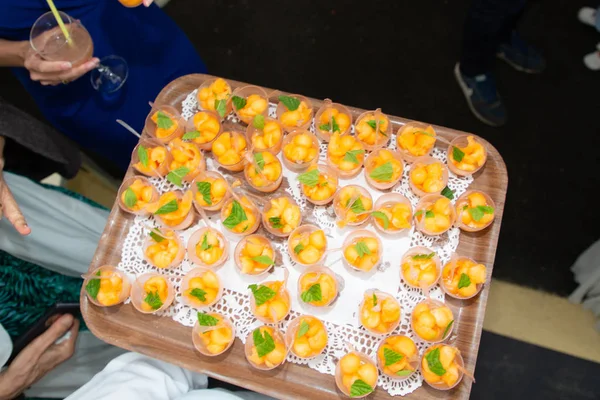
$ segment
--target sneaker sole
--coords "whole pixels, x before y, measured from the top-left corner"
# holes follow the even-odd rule
[[[520,65],[513,62],[513,61],[506,57],[504,53],[497,53],[496,57],[504,61],[516,70],[520,72],[522,72],[530,74],[538,74],[542,72],[543,72],[543,70],[539,70],[531,69],[523,67]]]
[[[505,124],[498,124],[489,120],[484,117],[475,109],[473,105],[470,97],[472,93],[472,89],[469,88],[463,80],[459,68],[459,64],[457,63],[454,69],[454,74],[457,81],[461,89],[469,107],[471,111],[475,116],[479,120],[487,125],[494,127],[500,127]]]

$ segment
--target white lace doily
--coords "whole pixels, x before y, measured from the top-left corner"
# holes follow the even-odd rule
[[[300,303],[296,284],[303,268],[294,263],[288,255],[286,240],[274,237],[263,231],[271,240],[277,253],[278,265],[286,266],[289,272],[288,288],[292,299],[292,310],[289,317],[279,327],[284,333],[288,320],[303,314],[315,315],[323,321],[327,329],[329,337],[328,345],[321,355],[309,361],[299,359],[290,353],[287,358],[288,362],[303,364],[322,373],[334,375],[336,361],[347,352],[346,343],[350,343],[358,350],[370,355],[375,361],[377,345],[385,336],[372,335],[359,325],[357,314],[358,306],[366,289],[375,288],[396,296],[401,305],[402,313],[400,325],[392,334],[407,335],[415,341],[421,354],[426,346],[410,329],[410,314],[414,306],[425,297],[420,290],[408,287],[402,282],[400,274],[400,261],[403,254],[411,247],[420,245],[430,247],[437,252],[443,262],[447,262],[458,244],[460,231],[457,227],[438,237],[425,236],[413,229],[393,238],[379,236],[383,244],[383,262],[377,271],[366,273],[347,270],[341,260],[341,253],[331,253],[324,264],[338,275],[342,289],[338,298],[331,308],[321,309]],[[236,327],[236,336],[244,342],[248,333],[261,324],[250,312],[248,284],[283,278],[283,268],[276,268],[272,274],[257,278],[240,274],[234,264],[233,252],[238,240],[226,234],[231,241],[229,260],[216,271],[225,287],[222,299],[210,309],[225,315],[233,321]],[[166,271],[150,266],[143,258],[142,245],[147,233],[147,226],[157,226],[152,218],[136,217],[123,245],[122,258],[118,267],[132,277],[148,272],[167,273],[178,291],[182,276],[194,267],[186,256],[180,267]],[[295,174],[284,168],[284,181],[280,190],[285,190],[301,207],[304,223],[310,222],[319,226],[327,233],[329,248],[341,247],[344,238],[353,228],[338,229],[335,223],[335,217],[331,206],[315,207],[303,198]],[[391,395],[407,395],[422,385],[422,375],[416,373],[404,381],[394,381],[381,374],[377,384]],[[186,326],[191,326],[195,323],[197,310],[183,304],[177,294],[172,306],[158,315],[169,317]],[[419,200],[408,187],[408,174],[411,166],[406,165],[402,181],[392,191],[401,193],[409,199],[414,207]],[[460,178],[450,172],[448,184],[458,198],[472,182],[472,178]],[[196,91],[192,91],[182,103],[182,116],[188,120],[197,110]],[[348,180],[340,180],[340,185],[357,184],[368,189],[375,200],[383,193],[369,187],[363,173],[356,177]],[[165,180],[153,178],[152,182],[161,194],[176,187]],[[204,225],[200,223],[178,233],[186,245],[192,233]],[[430,297],[443,301],[445,295],[437,285],[430,293]],[[209,214],[212,225],[226,233],[220,222],[218,214]],[[432,155],[445,163],[446,153],[436,147]],[[324,162],[326,153],[326,144],[321,144],[320,159]],[[207,155],[207,170],[216,169],[212,159]],[[275,104],[271,104],[269,110],[271,116],[275,117]],[[233,114],[226,118],[236,124],[237,120]],[[375,231],[370,224],[366,229]],[[395,142],[388,147],[395,148]]]

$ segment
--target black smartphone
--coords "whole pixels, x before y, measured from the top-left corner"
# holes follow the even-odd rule
[[[11,355],[7,363],[7,365],[11,363],[14,358],[30,343],[36,338],[47,330],[52,324],[52,323],[62,315],[69,314],[76,318],[80,315],[80,303],[56,303],[55,305],[48,309],[46,313],[32,325],[24,334],[14,341]]]

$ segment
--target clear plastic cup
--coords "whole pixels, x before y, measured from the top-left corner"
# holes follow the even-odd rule
[[[219,127],[217,132],[213,139],[204,143],[200,138],[197,138],[190,140],[194,143],[202,150],[211,151],[214,140],[219,136],[222,131],[221,117],[217,113],[210,111],[205,110],[197,113],[186,121],[186,133],[197,131],[201,132],[200,131],[194,122],[194,118],[195,118],[197,114],[204,113],[209,115],[213,117],[217,120]]]
[[[174,107],[165,104],[157,105],[155,104],[145,120],[144,130],[152,137],[162,143],[167,143],[175,138],[180,137],[184,134],[185,126],[185,121]],[[152,115],[160,111],[171,117],[171,120],[178,125],[174,132],[167,136],[160,138],[156,136],[157,124],[152,119]]]
[[[400,145],[399,140],[400,136],[406,131],[410,129],[416,128],[420,130],[425,131],[430,125],[415,121],[410,121],[405,124],[399,128],[396,135],[397,143],[397,149],[407,163],[411,163],[420,156],[414,155],[407,149],[405,149]],[[434,148],[436,143],[434,143],[424,156],[429,155]],[[437,135],[436,138],[437,141]]]
[[[257,328],[250,332],[246,338],[245,347],[245,355],[247,360],[251,366],[259,370],[268,371],[276,368],[284,364],[287,356],[287,352],[282,362],[278,364],[271,367],[264,365],[259,365],[254,363],[250,358],[254,345],[254,341],[253,336],[255,330],[259,329],[263,326]],[[281,332],[275,327],[268,326],[273,330],[272,336],[276,344],[279,343],[283,344],[285,348],[285,339]]]
[[[361,396],[350,396],[350,392],[343,383],[343,375],[340,364],[342,357],[338,361],[336,365],[335,377],[335,381],[338,388],[345,396],[351,397],[356,399],[365,397],[371,394],[372,392],[366,394]],[[362,362],[372,364],[377,370],[377,365],[369,356],[364,353],[356,351],[351,351],[345,355],[351,354],[355,354],[359,357]],[[377,379],[379,376],[379,371],[377,371]],[[374,391],[376,389],[376,385],[373,388]]]
[[[440,235],[448,231],[452,226],[455,222],[456,216],[455,208],[450,203],[449,225],[447,229],[437,232],[430,231],[425,228],[425,223],[424,223],[426,216],[425,214],[427,210],[429,210],[438,199],[442,198],[446,199],[447,198],[441,195],[433,194],[432,195],[428,195],[421,198],[416,207],[413,215],[415,219],[415,227],[420,231],[425,234],[432,236]],[[415,216],[420,212],[418,211],[422,211],[420,218]]]
[[[300,101],[305,103],[310,110],[310,114],[305,122],[295,126],[287,126],[282,123],[283,128],[284,127],[285,131],[290,132],[295,129],[299,129],[308,130],[309,127],[312,121],[313,114],[314,112],[312,102],[306,97],[301,95],[295,94],[290,94],[286,96],[300,100]],[[283,113],[288,111],[284,104],[280,100],[276,109],[276,114],[277,118],[281,123],[281,117]]]
[[[344,221],[346,220],[347,207],[341,204],[341,195],[344,189],[349,188],[353,188],[357,190],[360,194],[360,196],[365,197],[372,200],[372,197],[369,191],[365,188],[361,186],[355,185],[347,185],[338,190],[334,197],[333,202],[334,211],[336,215],[336,219]],[[367,223],[371,214],[367,213],[359,216],[358,220],[354,222],[350,222],[346,221],[346,225],[355,227],[360,226]],[[366,210],[367,212],[373,210]]]
[[[329,142],[326,155],[326,161],[327,165],[335,171],[340,178],[345,179],[349,179],[357,176],[362,170],[364,164],[365,158],[364,154],[357,155],[357,161],[359,161],[355,168],[346,171],[341,169],[331,158],[329,147],[333,143]],[[362,142],[358,142],[363,146]]]
[[[231,196],[229,191],[226,191],[225,195],[217,202],[214,203],[210,206],[204,206],[200,205],[196,198],[199,192],[197,184],[199,182],[205,181],[207,178],[216,179],[221,179],[226,181],[224,177],[219,173],[215,171],[203,171],[197,176],[193,180],[190,185],[190,188],[194,194],[194,198],[193,203],[198,213],[200,209],[208,211],[216,211],[220,210],[227,199]]]
[[[412,339],[407,336],[401,335],[391,335],[382,339],[380,343],[377,348],[377,355],[378,353],[377,360],[379,369],[382,374],[395,381],[401,381],[405,380],[409,378],[417,371],[418,367],[411,373],[407,375],[401,376],[394,374],[390,374],[385,372],[385,362],[379,357],[380,349],[386,344],[387,340],[392,338],[399,337],[406,337],[414,343]],[[405,357],[406,357],[406,354],[401,354]],[[418,347],[417,351],[416,355],[418,355]],[[410,363],[410,358],[409,361]]]
[[[319,259],[315,262],[311,264],[306,264],[301,262],[294,250],[293,241],[298,237],[307,236],[314,232],[322,229],[318,226],[309,224],[304,224],[306,225],[301,225],[292,231],[289,237],[287,242],[288,246],[288,252],[292,260],[298,264],[303,266],[308,267],[320,264],[323,262],[326,256],[327,246],[327,237],[326,239],[326,245]]]
[[[89,301],[93,304],[100,307],[108,307],[121,304],[130,296],[131,288],[131,283],[127,275],[126,275],[115,267],[108,265],[103,265],[91,271],[88,276],[83,282],[82,287],[84,290]],[[91,297],[87,290],[85,289],[89,282],[94,279],[107,279],[109,278],[102,278],[99,276],[96,278],[98,272],[109,272],[120,278],[122,282],[122,289],[118,296],[118,300],[115,304],[107,305],[101,303],[97,298],[95,299]]]
[[[452,389],[458,385],[461,381],[464,375],[462,371],[464,368],[464,360],[459,350],[455,356],[455,362],[462,368],[458,368],[458,378],[456,382],[451,386],[446,385],[443,381],[438,383],[433,383],[424,378],[423,380],[431,387],[437,390],[447,391]],[[422,368],[423,363],[427,363],[426,358],[425,358],[428,353],[436,348],[447,345],[437,344],[439,345],[434,345],[425,350],[423,354],[418,368],[422,371],[423,367]],[[449,347],[454,347],[453,345]]]
[[[223,285],[220,279],[216,273],[209,268],[200,267],[196,267],[189,271],[182,279],[180,290],[180,301],[184,304],[192,308],[197,309],[205,309],[215,304],[219,301],[222,296],[223,292]],[[215,298],[212,302],[204,304],[199,301],[195,301],[185,294],[190,288],[190,280],[194,278],[200,278],[209,272],[215,274],[219,287]]]
[[[320,146],[319,142],[316,136],[311,132],[307,130],[299,129],[294,129],[284,137],[282,144],[282,148],[285,149],[285,146],[293,140],[296,135],[303,134],[307,134],[310,138],[312,143],[311,147],[317,150],[317,155],[310,160],[298,163],[292,160],[290,160],[286,157],[285,152],[282,156],[283,162],[286,167],[293,172],[299,173],[300,172],[304,172],[311,165],[318,162],[319,158]]]
[[[231,133],[232,140],[236,136],[242,136],[246,142],[246,148],[243,153],[239,162],[232,164],[225,164],[219,161],[218,157],[214,156],[213,158],[215,163],[226,170],[233,172],[239,172],[243,170],[248,161],[245,156],[248,151],[248,144],[244,133],[239,131],[235,131],[231,130],[232,131],[226,131],[221,133],[221,135],[228,133]]]
[[[270,200],[272,200],[283,197],[287,198],[290,206],[294,206],[300,209],[298,205],[291,196],[284,193],[276,195],[267,201],[265,205],[262,213],[262,217],[263,227],[270,233],[275,236],[280,237],[288,237],[293,230],[287,233],[283,232],[282,228],[278,229],[272,227],[271,223],[267,219],[266,215],[272,206]],[[300,216],[297,225],[299,227],[302,223],[302,215],[300,210]]]
[[[407,221],[412,225],[412,206],[409,200],[404,196],[398,193],[386,193],[378,198],[374,205],[374,211],[377,211],[386,206],[390,205],[394,205],[400,203],[404,204],[408,206],[410,211],[410,215]],[[373,222],[373,224],[378,232],[385,234],[392,235],[401,233],[405,230],[410,228],[404,228],[392,230],[388,225],[388,229],[386,229],[379,223],[377,218],[376,218],[371,215]],[[390,225],[393,223],[390,221]]]
[[[359,239],[368,238],[373,238],[377,240],[379,252],[378,250],[378,259],[376,263],[369,270],[377,269],[381,263],[382,259],[383,249],[383,245],[380,238],[374,233],[367,230],[362,229],[358,230],[355,230],[348,234],[345,239],[342,246],[344,254],[343,257],[343,262],[346,267],[352,269],[363,272],[368,272],[361,269],[351,264],[346,258],[345,253],[345,249],[349,246],[354,245],[354,242]]]
[[[265,90],[260,87],[252,85],[246,85],[248,86],[239,87],[234,90],[232,97],[237,96],[246,99],[251,95],[258,95],[266,101],[266,107],[264,111],[259,115],[267,116],[269,109],[269,98]],[[234,104],[233,109],[235,114],[243,123],[247,124],[251,124],[254,116],[250,117],[244,116],[240,114],[239,110],[236,109]]]
[[[244,176],[247,182],[251,187],[260,192],[266,193],[270,193],[276,191],[282,183],[283,177],[283,168],[279,159],[275,157],[275,162],[279,164],[281,171],[282,171],[277,179],[263,186],[256,186],[252,180],[249,176],[249,172],[248,172],[250,168],[256,168],[254,163],[247,163],[244,169]]]
[[[243,232],[239,233],[235,232],[224,226],[223,227],[229,232],[234,235],[241,237],[249,235],[254,233],[258,228],[260,224],[261,220],[261,212],[254,202],[246,196],[248,200],[253,206],[255,221],[255,223]],[[236,200],[234,197],[229,197],[223,204],[221,209],[220,214],[221,221],[225,221],[228,216],[229,215],[225,215],[225,210],[228,208],[229,204]]]
[[[131,158],[131,164],[134,169],[145,176],[165,178],[169,171],[168,168],[172,160],[172,156],[166,147],[157,143],[155,139],[151,140],[147,139],[140,139],[140,141],[133,150]],[[165,153],[165,159],[159,164],[157,168],[153,169],[149,168],[147,169],[142,165],[138,166],[138,163],[141,164],[138,152],[139,146],[142,146],[149,150],[156,147],[160,147],[164,149]]]
[[[190,227],[194,221],[196,215],[193,206],[192,206],[188,212],[185,218],[178,224],[172,225],[163,218],[163,215],[153,215],[158,224],[163,227],[175,230],[184,230]],[[179,205],[184,195],[184,192],[180,190],[174,190],[173,192],[176,196]]]
[[[451,336],[455,324],[453,322],[451,326],[447,331],[445,335],[443,335],[444,332],[442,331],[442,336],[435,340],[428,340],[421,337],[417,331],[414,326],[414,321],[415,317],[414,314],[414,310],[422,304],[427,304],[430,310],[436,308],[443,307],[447,307],[453,313],[452,321],[454,321],[454,314],[451,308],[445,304],[436,300],[428,298],[415,305],[415,306],[411,312],[411,328],[414,333],[424,342],[433,344],[436,343],[440,343],[444,341]]]
[[[495,212],[496,208],[493,200],[487,193],[477,190],[468,190],[456,200],[455,206],[456,216],[456,226],[465,231],[471,232],[475,232],[480,231],[485,229],[492,224],[495,218]],[[474,193],[479,193],[485,198],[486,204],[494,209],[494,218],[485,224],[479,227],[473,227],[463,223],[462,220],[461,215],[464,207],[469,205],[468,198],[469,194],[470,195]]]
[[[123,193],[133,184],[135,180],[140,180],[144,185],[152,188],[152,195],[149,203],[158,201],[159,197],[159,193],[149,180],[145,177],[139,175],[135,175],[124,180],[120,187],[118,191],[117,200],[119,207],[125,212],[135,215],[142,216],[146,216],[150,214],[144,207],[137,211],[133,211],[128,208],[123,201]]]
[[[232,332],[232,339],[229,343],[222,351],[217,353],[213,353],[209,352],[205,343],[201,338],[205,331],[206,330],[212,330],[213,326],[200,326],[197,320],[194,325],[192,335],[192,341],[197,351],[206,356],[210,357],[214,357],[222,354],[226,352],[232,346],[235,341],[236,330],[235,326],[230,319],[222,314],[218,313],[210,313],[208,314],[220,320],[217,326],[223,325],[223,327],[228,327]]]
[[[380,109],[371,111],[367,111],[363,113],[356,119],[355,130],[356,131],[356,126],[358,126],[362,120],[370,114],[374,115],[379,115],[379,118],[374,118],[376,121],[377,127],[379,127],[379,121],[383,118],[387,119],[388,123],[387,129],[384,131],[385,135],[376,135],[376,142],[372,145],[368,144],[359,139],[358,138],[358,132],[354,132],[358,141],[362,143],[366,151],[371,151],[379,147],[385,146],[389,141],[393,132],[392,127],[392,123],[387,115],[381,112]]]
[[[365,291],[363,299],[358,308],[357,315],[359,324],[365,328],[369,332],[375,335],[386,335],[390,333],[395,330],[398,326],[400,322],[402,310],[401,311],[401,306],[397,299],[393,296],[391,294],[374,289],[369,289]],[[398,320],[389,325],[387,330],[384,332],[380,332],[369,328],[363,324],[362,319],[362,312],[365,305],[365,298],[372,298],[374,294],[376,297],[378,302],[384,300],[391,299],[397,306],[400,311],[400,315]]]
[[[192,234],[188,241],[187,251],[189,260],[196,265],[210,269],[216,269],[225,263],[229,257],[229,242],[221,232],[213,228],[207,227],[203,227]],[[210,232],[217,236],[223,250],[221,257],[212,264],[205,264],[196,253],[196,247],[203,239],[205,233]]]
[[[197,97],[198,103],[198,107],[202,110],[207,111],[211,111],[216,112],[216,110],[211,110],[203,107],[202,102],[198,96],[203,88],[207,88],[211,86],[217,79],[223,79],[221,78],[214,78],[216,79],[205,80],[198,88],[198,93]],[[231,94],[226,101],[226,109],[224,117],[219,116],[219,119],[222,120],[226,118],[232,111],[233,107],[232,105]],[[232,94],[231,85],[227,81],[227,85],[229,93]]]
[[[440,268],[440,274],[441,278],[440,281],[440,285],[445,294],[453,298],[460,300],[467,300],[476,297],[480,293],[484,286],[484,283],[476,284],[476,291],[473,295],[464,297],[453,293],[448,289],[446,281],[443,277],[443,271],[447,268],[449,268],[451,263],[460,261],[462,260],[469,261],[475,264],[480,264],[472,259],[468,257],[458,255],[454,253],[451,258],[449,262],[445,264],[443,268]]]
[[[281,134],[280,140],[272,146],[268,148],[262,149],[257,148],[252,141],[252,137],[256,134],[263,134],[262,130],[258,129],[251,122],[248,126],[246,132],[247,139],[255,151],[267,151],[275,155],[279,154],[281,150],[283,140],[285,131],[281,123],[277,120],[269,117],[265,117],[264,121],[265,125],[269,123],[276,123],[279,127]]]
[[[280,298],[285,301],[288,307],[287,312],[280,320],[274,321],[273,319],[261,316],[256,314],[257,305],[254,297],[252,293],[250,293],[250,305],[251,311],[254,317],[258,320],[266,324],[276,324],[284,320],[285,320],[291,309],[291,298],[289,292],[283,285],[281,290],[277,293],[275,297],[270,300],[271,301]],[[260,284],[265,286],[272,283],[277,281],[268,281]],[[286,284],[285,280],[283,284]]]
[[[327,330],[325,326],[322,321],[318,318],[310,315],[301,315],[291,320],[288,325],[286,329],[285,336],[285,340],[286,346],[293,355],[301,359],[305,360],[309,360],[314,358],[320,355],[326,347],[326,345],[317,353],[313,354],[312,356],[304,357],[296,353],[294,349],[294,345],[299,328],[301,323],[303,319],[313,319],[319,322],[327,335]]]
[[[241,254],[246,245],[248,240],[251,239],[258,241],[265,246],[270,247],[273,252],[273,261],[275,261],[276,255],[274,248],[270,241],[263,235],[254,234],[245,237],[240,240],[236,246],[234,252],[234,256],[235,264],[239,271],[243,274],[252,275],[256,276],[263,275],[269,271],[274,267],[274,264],[269,266],[260,271],[251,273],[243,272],[241,258]]]
[[[189,183],[198,175],[206,170],[206,160],[204,155],[200,148],[194,143],[190,142],[184,144],[191,146],[198,152],[199,162],[195,169],[187,173],[182,179],[183,182]],[[169,146],[171,152],[175,146],[172,141]],[[171,166],[169,166],[169,170],[171,170]],[[190,151],[187,148],[186,151]],[[193,155],[196,156],[196,154]]]
[[[330,269],[324,266],[312,266],[305,269],[298,279],[298,290],[297,288],[300,303],[302,304],[320,308],[327,307],[334,303],[337,299],[339,295],[339,284],[338,279],[335,273]],[[335,295],[331,297],[331,299],[323,304],[317,305],[312,303],[306,303],[301,299],[301,295],[303,291],[301,285],[302,280],[306,274],[316,273],[318,277],[321,273],[321,275],[328,275],[332,278],[335,283],[334,292],[335,290]],[[313,282],[317,283],[318,279]]]
[[[417,196],[421,197],[433,194],[440,194],[443,189],[447,186],[449,176],[447,167],[439,160],[433,157],[425,156],[414,159],[409,176],[409,185],[411,189]],[[443,185],[441,190],[434,192],[427,192],[421,189],[414,184],[411,177],[412,173],[417,165],[426,166],[435,163],[439,163],[442,168],[442,179]]]
[[[329,182],[328,185],[335,184],[335,189],[331,195],[327,198],[322,200],[314,200],[308,196],[305,185],[300,183],[300,185],[302,192],[308,201],[313,204],[318,205],[325,205],[329,203],[333,200],[339,184],[338,177],[336,170],[324,164],[315,164],[317,169],[319,170],[319,174],[327,177]]]
[[[402,257],[400,264],[400,270],[401,276],[405,284],[410,287],[426,290],[436,285],[441,275],[442,271],[441,265],[441,261],[437,253],[433,250],[427,247],[423,246],[417,246],[409,249]],[[435,263],[436,273],[436,277],[434,282],[429,285],[425,285],[421,286],[412,284],[406,279],[404,270],[403,265],[407,262],[414,256],[422,254],[430,254],[435,252],[435,255],[430,259]]]
[[[386,149],[377,149],[369,154],[366,158],[364,163],[365,169],[365,179],[370,186],[376,189],[380,190],[384,190],[389,189],[396,185],[402,178],[404,169],[404,164],[401,156],[399,152],[394,150]],[[373,179],[370,175],[375,167],[374,159],[377,157],[382,150],[386,150],[392,153],[394,159],[399,162],[401,166],[401,170],[399,176],[395,179],[391,180],[388,182],[379,182]]]
[[[487,151],[486,147],[482,141],[478,139],[475,135],[465,135],[463,136],[459,136],[453,139],[448,147],[447,154],[447,165],[450,170],[455,174],[459,176],[469,176],[474,174],[480,170],[485,164],[487,160]],[[451,160],[453,160],[452,156],[454,147],[463,148],[467,146],[467,136],[472,136],[474,141],[482,146],[484,150],[484,161],[481,166],[476,167],[473,171],[467,171],[459,169]]]
[[[167,277],[156,273],[146,273],[138,276],[131,289],[131,296],[130,296],[132,305],[140,312],[146,314],[153,314],[167,309],[173,302],[175,295],[175,290]],[[164,278],[168,292],[167,297],[160,308],[153,310],[145,310],[142,305],[147,295],[144,289],[144,285],[149,279],[155,277],[159,277]]]
[[[343,135],[350,132],[353,118],[351,113],[348,108],[343,105],[339,103],[334,103],[329,99],[325,99],[322,106],[317,112],[314,118],[315,133],[322,141],[329,142],[332,133],[320,130],[319,127],[321,124],[320,120],[321,116],[326,110],[331,109],[335,109],[341,113],[348,115],[350,119],[350,124],[347,129],[339,134]]]
[[[167,236],[168,240],[175,240],[178,246],[178,250],[170,264],[163,268],[156,265],[147,255],[147,251],[148,247],[157,243],[150,235],[147,235],[144,241],[143,248],[144,259],[151,265],[157,268],[162,269],[171,269],[176,267],[180,265],[185,255],[185,246],[183,242],[176,232],[170,229],[164,228],[159,231],[164,235],[170,234],[173,236]]]

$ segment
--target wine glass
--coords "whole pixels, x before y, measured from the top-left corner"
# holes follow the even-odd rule
[[[30,44],[33,50],[45,60],[50,61],[68,61],[75,67],[82,64],[92,58],[94,46],[92,39],[87,30],[81,23],[60,10],[59,14],[70,37],[70,42],[65,36],[52,12],[47,12],[38,18],[31,29],[30,36]],[[116,92],[123,86],[128,76],[128,65],[124,59],[118,56],[111,55],[101,59],[99,64],[91,73],[91,81],[93,88],[104,94]]]

